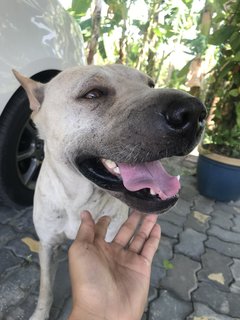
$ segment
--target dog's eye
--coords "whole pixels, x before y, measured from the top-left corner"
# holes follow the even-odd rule
[[[90,91],[84,95],[84,98],[89,99],[95,99],[99,98],[103,96],[103,92],[101,90],[97,89],[94,89]]]

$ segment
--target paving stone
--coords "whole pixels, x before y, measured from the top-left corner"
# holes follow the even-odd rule
[[[194,197],[198,195],[198,191],[190,185],[185,185],[181,188],[180,193],[180,197],[185,200],[191,203],[192,203],[192,202],[194,198]]]
[[[167,221],[175,225],[179,226],[183,226],[186,219],[185,217],[177,214],[172,211],[173,212],[168,212],[164,214],[159,215],[158,220],[161,225],[161,221]]]
[[[234,206],[236,206],[240,207],[240,199],[234,202],[233,203]]]
[[[150,286],[148,294],[147,304],[146,302],[145,310],[143,311],[147,312],[148,310],[149,305],[152,301],[156,299],[158,295],[158,290],[155,288],[151,286]]]
[[[29,291],[33,285],[37,283],[39,280],[39,268],[34,264],[28,264],[30,265],[25,265],[20,268],[17,269],[8,276],[7,281],[16,284],[21,290],[29,292]]]
[[[232,274],[230,268],[231,263],[232,265],[232,259],[228,257],[222,255],[215,251],[210,249],[206,249],[206,253],[202,255],[201,259],[202,261],[202,269],[198,272],[197,276],[199,281],[203,282],[207,282],[217,287],[221,290],[229,291],[229,285],[233,280]]]
[[[230,291],[237,294],[240,294],[240,281],[235,281],[237,282],[233,282],[230,287]]]
[[[151,271],[151,277],[150,282],[151,286],[155,288],[159,288],[161,280],[166,276],[166,269],[159,267],[153,265]]]
[[[215,312],[207,306],[203,304],[199,303],[195,303],[194,306],[194,313],[187,317],[187,320],[238,320],[240,319],[230,317],[225,315],[220,314]]]
[[[215,202],[212,200],[207,198],[200,195],[199,194],[196,198],[195,196],[194,205],[195,210],[199,211],[205,214],[210,214],[213,210],[213,206]]]
[[[236,232],[239,232],[240,234],[240,214],[238,215],[233,217],[232,222],[233,220],[233,225],[232,230]]]
[[[16,234],[14,230],[8,225],[0,225],[0,245],[4,245],[5,244],[9,241],[15,237],[16,237]]]
[[[53,290],[54,296],[54,298],[53,307],[57,308],[62,307],[67,299],[71,294],[71,287],[68,269],[68,263],[67,258],[59,263]]]
[[[234,226],[233,221],[229,217],[225,215],[226,216],[220,216],[214,215],[211,220],[210,223],[210,224],[219,226],[224,229],[229,230]]]
[[[142,320],[147,320],[147,315],[148,314],[144,313],[141,319]]]
[[[36,234],[35,233],[35,227],[34,229],[32,214],[33,216],[32,209],[33,208],[29,208],[25,210],[23,210],[21,215],[18,215],[15,219],[11,220],[10,224],[19,232],[27,232]]]
[[[148,294],[148,303],[152,302],[153,300],[157,298],[158,294],[157,289],[151,286],[150,286]]]
[[[10,320],[15,320],[17,319],[22,320],[29,319],[30,317],[33,313],[34,312],[37,301],[37,296],[35,296],[31,294],[29,294],[27,298],[24,299],[23,303],[22,303],[18,306],[13,306],[7,314],[6,318],[3,319]]]
[[[37,262],[37,264],[39,260],[38,255],[36,252],[32,252],[28,246],[20,239],[22,238],[17,238],[8,242],[8,243],[5,247],[13,252],[15,256],[26,260],[31,262],[32,261]],[[26,235],[27,238],[30,235]]]
[[[233,259],[233,263],[231,267],[231,269],[233,276],[236,281],[240,281],[240,259]]]
[[[38,268],[34,265],[26,265],[16,269],[1,283],[0,290],[0,311],[5,313],[11,309],[11,307],[15,309],[17,305],[26,299],[26,297],[29,293],[29,291],[33,285],[37,282],[36,277],[39,273]]]
[[[214,209],[212,213],[212,216],[229,217],[227,218],[231,219],[233,218],[235,213],[232,209],[228,209],[228,208],[226,209],[225,207],[221,208],[223,207],[218,208],[220,207],[216,205],[215,204]]]
[[[0,249],[0,278],[2,278],[4,276],[5,272],[11,269],[16,268],[16,266],[20,265],[20,264],[22,261],[13,255],[11,251],[6,249]]]
[[[173,252],[172,248],[176,241],[166,237],[162,236],[161,239],[161,243],[153,259],[153,265],[164,268],[164,261],[172,259],[173,255]]]
[[[234,279],[234,281],[229,289],[233,292],[240,294],[240,259],[233,259],[233,263],[231,267],[231,271]]]
[[[182,163],[182,167],[184,168],[184,171],[186,175],[196,175],[196,167],[197,161],[195,156],[194,155],[194,160],[192,155],[189,155],[185,157]]]
[[[234,213],[235,214],[240,214],[240,206],[237,206],[233,205]]]
[[[185,228],[190,228],[198,232],[205,233],[208,228],[209,228],[209,224],[210,216],[208,215],[206,215],[198,211],[192,211],[191,214],[189,214],[186,221],[184,225]]]
[[[206,232],[210,235],[215,236],[220,239],[224,241],[229,242],[240,244],[240,233],[229,231],[223,229],[218,226],[213,226]]]
[[[180,197],[176,204],[171,210],[172,211],[173,211],[178,214],[184,216],[188,215],[190,212],[190,208],[192,204],[192,203],[181,198]]]
[[[61,312],[59,316],[58,320],[64,320],[68,319],[69,316],[72,309],[72,299],[70,296],[65,303],[65,304],[62,311]]]
[[[201,265],[199,263],[192,260],[188,257],[179,254],[175,254],[174,258],[171,262],[173,266],[173,269],[168,270],[166,277],[161,280],[161,285],[164,289],[168,289],[176,294],[179,298],[183,300],[187,300],[187,301],[191,299],[191,292],[197,288],[196,272],[200,269]]]
[[[150,304],[149,311],[149,315],[148,320],[185,320],[187,315],[192,311],[192,306],[190,302],[183,301],[178,299],[172,295],[172,294],[165,290],[160,292],[160,296],[159,298],[155,300]]]
[[[181,231],[182,233],[183,228],[175,225],[167,221],[160,221],[159,223],[161,227],[161,231],[162,235],[164,235],[173,238],[178,238],[178,235]]]
[[[4,206],[5,205],[1,205],[0,208],[0,221],[2,224],[6,224],[7,223],[11,220],[16,216],[19,215],[19,212],[16,210],[12,208]]]
[[[199,260],[200,260],[200,256],[204,253],[204,247],[203,243],[207,238],[207,236],[192,229],[186,229],[179,235],[180,239],[179,242],[180,243],[175,246],[175,252],[182,253],[194,259]]]
[[[233,215],[237,212],[236,211],[235,207],[230,205],[229,203],[227,204],[223,202],[216,202],[214,206],[214,210],[217,214],[218,211],[221,211],[225,213],[225,215]]]
[[[5,314],[8,310],[10,307],[15,306],[22,300],[23,300],[26,294],[20,289],[17,283],[13,283],[9,281],[4,281],[6,282],[2,282],[0,288],[0,313]],[[0,318],[3,319],[5,318]]]
[[[229,292],[229,293],[218,290],[217,288],[207,283],[202,283],[193,294],[193,301],[202,303],[207,305],[215,311],[215,312],[225,314],[232,317],[240,317],[240,310],[239,306],[240,298],[238,294],[233,293]]]
[[[231,242],[225,242],[215,237],[211,236],[209,236],[209,239],[205,242],[205,246],[209,248],[215,249],[218,252],[227,256],[235,258],[240,258],[240,249],[239,244],[229,243]]]
[[[197,180],[195,176],[191,175],[188,175],[181,177],[181,185],[184,186],[190,186],[196,190],[196,192],[198,192],[197,189]]]

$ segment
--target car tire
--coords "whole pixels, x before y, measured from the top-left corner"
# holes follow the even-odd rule
[[[36,129],[30,118],[31,111],[29,107],[28,97],[21,86],[15,93],[9,101],[2,114],[0,120],[0,198],[6,205],[17,208],[23,208],[32,205],[35,185],[44,155],[43,148],[43,141],[38,138]],[[60,72],[56,70],[50,70],[34,76],[33,79],[43,82],[47,82]]]

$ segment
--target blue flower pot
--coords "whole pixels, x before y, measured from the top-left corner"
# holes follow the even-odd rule
[[[235,201],[240,199],[240,159],[233,159],[217,155],[210,153],[212,154],[200,154],[199,157],[197,167],[197,175],[198,187],[200,194],[209,198],[224,202]],[[231,159],[229,161],[225,159]],[[201,147],[199,151],[201,152]]]

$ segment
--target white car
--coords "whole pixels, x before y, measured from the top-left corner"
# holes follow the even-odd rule
[[[0,0],[0,7],[0,122],[0,198],[8,205],[21,208],[32,204],[34,188],[44,154],[42,141],[38,139],[35,128],[29,117],[30,113],[29,104],[26,94],[13,75],[11,70],[15,69],[25,75],[41,82],[47,82],[61,71],[67,67],[84,64],[83,42],[80,27],[56,0]]]

